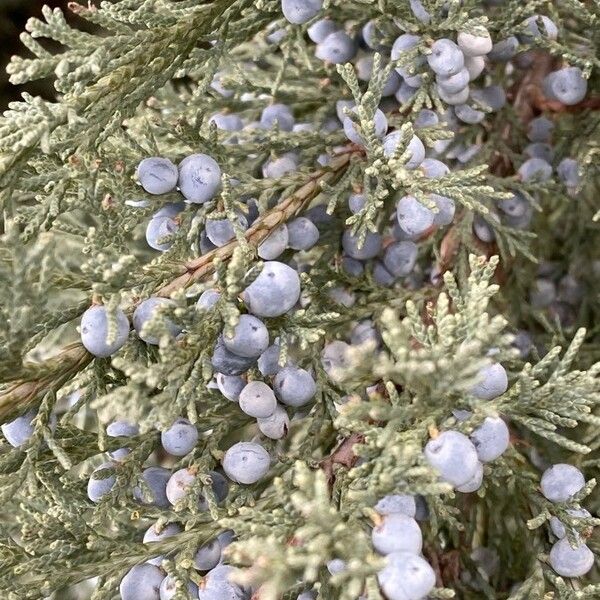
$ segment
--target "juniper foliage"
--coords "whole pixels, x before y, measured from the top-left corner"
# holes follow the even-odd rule
[[[162,554],[161,568],[179,583],[176,600],[187,598],[186,582],[205,585],[193,562],[197,549],[225,530],[234,530],[237,539],[226,551],[227,562],[242,567],[235,580],[252,587],[260,600],[293,599],[309,588],[322,600],[383,599],[377,576],[386,561],[373,550],[369,532],[381,517],[373,507],[386,494],[412,494],[427,503],[423,552],[438,577],[430,598],[580,599],[600,597],[597,565],[584,579],[559,577],[549,564],[551,518],[569,519],[567,508],[584,506],[593,516],[573,523],[569,538],[582,537],[598,557],[598,497],[594,481],[600,465],[599,206],[600,105],[597,94],[600,5],[597,0],[525,1],[421,0],[431,19],[424,23],[402,0],[326,0],[322,10],[355,37],[369,20],[380,37],[369,82],[360,80],[353,63],[334,65],[318,59],[306,31],[316,19],[297,26],[284,20],[279,0],[122,0],[69,6],[93,33],[70,26],[61,10],[45,8],[21,36],[27,56],[14,56],[7,69],[14,85],[51,78],[57,94],[53,102],[25,94],[0,119],[0,199],[3,228],[0,247],[0,415],[4,423],[34,408],[33,435],[20,447],[0,447],[1,561],[0,590],[3,598],[118,598],[120,580],[134,566]],[[274,229],[312,210],[321,235],[318,244],[305,252],[286,251],[279,260],[297,265],[303,294],[298,309],[267,321],[271,343],[278,338],[279,364],[296,363],[313,373],[318,391],[310,406],[287,408],[290,429],[280,441],[261,436],[255,422],[211,385],[213,349],[219,335],[232,333],[245,307],[240,295],[264,267],[255,250]],[[437,39],[488,30],[494,42],[517,35],[519,55],[511,62],[486,62],[485,81],[502,85],[509,101],[480,124],[452,126],[447,120],[422,128],[415,121],[423,107],[443,114],[448,108],[430,70],[410,99],[385,105],[384,87],[395,67],[406,68]],[[419,238],[415,277],[382,286],[371,263],[358,278],[343,268],[341,237],[347,229],[362,242],[395,219],[397,198],[408,194],[436,213],[435,194],[455,201],[456,211],[450,227],[433,227]],[[177,189],[157,197],[143,192],[134,174],[141,159],[161,155],[176,163],[198,151],[215,158],[222,171],[222,189],[214,199],[179,212],[169,250],[158,255],[144,242],[144,229],[155,210],[182,199]],[[429,439],[450,428],[469,435],[489,415],[508,421],[512,439],[507,453],[484,466],[483,486],[473,494],[456,493],[428,464],[422,451]],[[93,358],[78,341],[79,316],[92,304],[105,304],[109,315],[108,339],[115,338],[118,306],[130,317],[140,301],[152,295],[172,298],[143,328],[160,343],[148,346],[135,335],[111,358]],[[219,503],[209,477],[233,443],[258,438],[273,460],[267,476],[250,486],[232,484],[226,500]],[[532,120],[541,114],[553,121],[553,165],[568,157],[578,161],[580,180],[566,187],[556,173],[546,181],[524,181],[516,173],[526,158]],[[150,465],[189,470],[196,476],[186,495],[167,509],[148,502],[153,492],[141,473]],[[559,461],[577,465],[588,482],[570,503],[552,504],[539,492],[540,470]],[[582,68],[589,95],[571,108],[544,96],[543,78],[563,63]],[[210,121],[215,113],[238,114],[251,126],[274,101],[288,105],[304,129],[246,127],[232,133]],[[430,153],[442,149],[453,170],[438,179],[407,167],[408,145],[416,132]],[[193,451],[180,459],[164,454],[159,433],[181,417],[189,419],[200,435]],[[369,319],[381,337],[349,345],[341,369],[328,370],[320,355],[331,341],[348,341],[354,325]],[[471,394],[481,368],[500,361],[508,373],[508,391],[487,402]],[[208,253],[200,248],[200,235],[208,219],[230,219],[235,238]],[[130,453],[95,472],[94,479],[115,478],[111,491],[94,504],[85,493],[90,473],[125,446]],[[345,110],[365,144],[349,144],[340,126],[330,127],[338,99],[355,102],[356,111]],[[534,214],[525,229],[496,216],[517,192]],[[399,136],[398,148],[387,156],[375,129],[375,111],[380,105]],[[260,176],[266,161],[295,151],[299,167],[276,178]],[[420,35],[420,44],[397,61],[384,59],[394,41],[403,31]],[[561,281],[556,301],[541,306],[532,300],[538,279]],[[140,434],[125,439],[107,436],[106,426],[116,418],[140,425]],[[142,544],[144,530],[178,522],[182,531],[152,544]],[[208,287],[221,291],[213,311],[197,310],[196,299]],[[238,214],[249,215],[248,198],[255,198],[259,216],[245,231]],[[364,193],[364,205],[353,215],[346,206],[352,192]],[[481,547],[495,554],[495,569],[476,559]],[[332,575],[327,567],[333,559],[343,559],[346,568]],[[169,320],[185,331],[175,342],[169,335]],[[539,14],[558,24],[558,36],[552,36]],[[486,241],[475,235],[482,221],[491,233]],[[524,21],[532,16],[541,34],[533,36]],[[524,330],[532,337],[524,349],[517,344]],[[61,51],[48,51],[46,41],[58,42]]]

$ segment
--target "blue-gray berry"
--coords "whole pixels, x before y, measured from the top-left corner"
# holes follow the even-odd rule
[[[277,401],[273,390],[265,383],[261,381],[250,381],[242,390],[239,397],[239,405],[243,412],[250,416],[257,418],[267,418],[273,414],[277,406]]]
[[[184,418],[178,418],[170,427],[161,433],[161,443],[165,451],[174,456],[184,456],[191,452],[196,445],[198,438],[198,432],[196,426]]]
[[[434,587],[436,582],[436,574],[425,559],[415,554],[407,552],[397,552],[386,556],[386,565],[377,575],[378,581],[387,600],[423,600]]]
[[[402,241],[391,244],[386,248],[383,259],[385,267],[390,273],[396,277],[405,277],[411,272],[415,265],[418,253],[418,249],[415,243],[411,241]]]
[[[242,297],[250,312],[255,315],[263,317],[276,317],[284,314],[294,307],[300,296],[300,279],[297,272],[286,264],[275,261],[267,261],[256,279],[243,292]]]
[[[270,105],[264,108],[261,114],[260,124],[267,129],[273,128],[276,124],[281,131],[292,131],[295,121],[292,111],[287,105],[279,103]],[[298,2],[298,0],[294,0],[293,1]]]
[[[418,137],[413,135],[405,150],[410,155],[407,161],[404,165],[405,168],[410,169],[415,169],[422,163],[425,157],[425,149],[423,143]],[[383,143],[384,156],[388,157],[393,156],[396,152],[402,138],[402,132],[397,130],[385,136]]]
[[[181,527],[175,523],[171,523],[158,530],[156,524],[151,525],[144,534],[143,539],[143,544],[158,542],[173,536],[181,532]],[[147,562],[156,566],[161,566],[161,564],[164,559],[164,555],[159,555],[147,561]]]
[[[504,453],[508,447],[510,442],[510,434],[507,426],[503,419],[499,417],[486,417],[482,424],[471,433],[470,438],[476,448],[479,460],[483,462],[493,461]]]
[[[270,232],[269,236],[258,245],[257,252],[259,257],[265,260],[273,260],[279,257],[286,249],[288,245],[289,235],[287,224],[283,223]]]
[[[566,105],[572,105],[577,104],[583,100],[587,92],[587,81],[583,76],[581,69],[577,67],[565,67],[546,76],[544,83],[544,89],[546,94]]]
[[[197,308],[204,310],[209,310],[214,307],[221,295],[220,292],[214,289],[206,289],[200,296],[196,304]]]
[[[121,309],[117,308],[115,313],[116,321],[116,329],[112,340],[108,341],[109,325],[107,310],[105,306],[92,306],[83,313],[80,328],[82,345],[92,354],[97,357],[105,358],[110,356],[119,350],[125,343],[128,337],[129,331],[129,322],[126,315]]]
[[[540,484],[542,493],[546,498],[552,502],[566,502],[584,487],[585,481],[583,474],[579,469],[571,465],[562,463],[558,463],[550,467],[543,473]]]
[[[321,60],[334,64],[339,64],[349,62],[355,55],[357,51],[357,46],[354,40],[347,34],[343,31],[335,31],[327,36],[321,43],[317,44],[315,55]]]
[[[243,357],[235,354],[226,348],[223,336],[220,336],[216,342],[211,361],[213,368],[218,372],[227,375],[240,375],[245,372],[255,364],[256,359],[251,357]]]
[[[395,552],[409,552],[413,554],[420,554],[422,547],[422,536],[420,528],[416,521],[411,517],[399,512],[389,514],[384,516],[380,523],[373,528],[371,538],[375,550],[381,554],[386,555]]]
[[[472,478],[465,483],[459,486],[455,487],[456,491],[463,493],[471,493],[477,491],[481,487],[483,479],[483,467],[482,463],[478,463],[476,471]]]
[[[273,385],[275,393],[278,399],[284,404],[295,407],[303,406],[313,399],[317,391],[315,381],[309,372],[304,369],[293,366],[288,366],[283,368],[276,374]]]
[[[132,318],[134,329],[142,341],[152,345],[158,345],[160,338],[143,332],[144,325],[149,321],[153,320],[158,311],[163,307],[174,306],[175,304],[172,300],[160,297],[151,297],[141,302],[135,310]],[[181,333],[182,329],[172,321],[166,318],[165,322],[166,326],[166,330],[171,338],[175,338]]]
[[[176,166],[169,159],[160,157],[151,157],[142,160],[137,167],[137,176],[140,183],[145,191],[151,194],[165,194],[175,189],[178,179],[178,171]]]
[[[115,483],[116,479],[114,472],[114,463],[110,462],[102,464],[93,471],[88,481],[87,490],[88,497],[91,501],[96,503],[100,501],[102,497],[110,492]],[[103,478],[95,478],[94,474],[98,474]]]
[[[33,434],[34,430],[33,421],[37,414],[35,410],[29,410],[24,414],[9,422],[5,423],[1,426],[2,433],[10,445],[14,447],[18,447],[26,443]]]
[[[434,213],[413,196],[404,196],[399,200],[396,209],[397,219],[402,230],[412,237],[420,235],[429,229],[434,223]]]
[[[281,6],[284,17],[292,24],[304,24],[310,20],[318,14],[322,7],[322,0],[281,0]]]
[[[590,571],[594,564],[594,554],[583,542],[579,542],[575,548],[572,547],[567,536],[554,544],[549,555],[550,564],[557,574],[563,577],[571,577],[569,578],[581,577]]]
[[[474,446],[467,436],[459,432],[450,430],[442,433],[427,443],[424,451],[427,462],[440,473],[441,477],[456,487],[461,486],[473,479],[477,472],[480,463]]]
[[[251,484],[255,483],[264,477],[268,472],[270,465],[270,457],[267,451],[259,444],[252,442],[239,442],[230,447],[225,453],[222,462],[223,468],[227,476],[234,481],[243,484]]]
[[[177,581],[171,576],[166,576],[162,582],[159,590],[160,596],[160,600],[172,600],[180,589],[177,585]],[[194,599],[198,597],[198,587],[194,582],[188,581],[185,586],[190,597]]]
[[[389,515],[399,513],[403,514],[414,519],[416,512],[416,504],[415,497],[411,495],[401,494],[386,495],[378,501],[374,508],[380,515]]]
[[[242,377],[235,375],[231,376],[218,373],[216,377],[217,386],[222,395],[232,402],[238,402],[241,391],[246,386],[246,382]]]
[[[457,43],[462,52],[465,57],[473,57],[486,55],[492,50],[493,44],[490,35],[488,31],[480,27],[481,35],[477,35],[462,31],[458,33],[457,39]]]
[[[120,583],[119,589],[121,600],[160,600],[160,587],[165,576],[162,570],[156,566],[148,563],[144,563],[135,566],[127,572]]]
[[[203,203],[212,199],[217,193],[221,184],[221,171],[217,162],[211,157],[205,154],[199,154],[191,155],[182,160],[179,166],[179,177],[178,184],[181,191],[186,200],[192,203]]]
[[[342,238],[342,246],[346,255],[358,260],[365,260],[373,258],[380,252],[382,244],[382,239],[380,234],[368,231],[361,246],[359,245],[360,237],[353,235],[349,229],[344,231]]]
[[[133,491],[134,498],[142,504],[155,506],[165,508],[169,506],[169,501],[166,494],[166,487],[172,473],[167,469],[162,467],[147,467],[142,473],[142,477],[146,485],[147,490],[149,490],[149,497],[147,497],[147,491],[142,489],[140,486],[136,486]]]
[[[269,334],[267,329],[263,322],[255,316],[246,314],[242,314],[233,330],[231,338],[226,333],[223,337],[223,342],[226,348],[231,352],[239,356],[247,358],[258,358],[267,348],[269,344]]]
[[[431,53],[427,55],[427,60],[430,67],[436,74],[444,76],[450,76],[459,72],[464,67],[464,55],[461,49],[451,40],[444,38],[434,42],[431,48]]]
[[[340,26],[333,20],[327,18],[321,19],[315,22],[307,29],[307,33],[310,39],[315,43],[321,43],[330,34],[340,29]]]
[[[497,363],[483,367],[477,374],[477,382],[470,390],[471,394],[482,400],[491,400],[503,394],[508,389],[508,380],[506,372],[503,366]]]
[[[284,437],[289,429],[290,422],[287,412],[282,406],[278,404],[273,414],[265,418],[258,418],[257,423],[258,427],[262,434],[271,439],[280,439]]]
[[[299,217],[287,223],[288,237],[288,243],[289,247],[295,250],[307,250],[313,247],[319,239],[319,231],[313,222],[305,217]]]
[[[176,234],[179,228],[179,224],[175,218],[170,216],[154,216],[148,223],[145,235],[147,243],[152,248],[164,252],[168,250],[172,246],[173,242],[170,238]]]
[[[208,571],[217,566],[221,558],[221,546],[218,539],[214,538],[206,543],[198,549],[194,557],[194,564],[195,568],[201,571]]]

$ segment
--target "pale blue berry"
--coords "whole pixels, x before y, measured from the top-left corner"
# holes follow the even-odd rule
[[[171,474],[169,470],[162,467],[147,467],[142,473],[142,477],[146,485],[147,490],[149,490],[149,497],[146,496],[148,492],[140,487],[136,486],[133,491],[134,498],[141,503],[147,505],[151,505],[165,508],[169,506],[169,502],[166,493],[166,487]]]
[[[354,121],[349,116],[345,116],[343,123],[344,132],[349,140],[359,145],[364,146],[365,144],[365,139],[356,127]],[[374,116],[374,130],[376,137],[382,138],[386,134],[388,126],[387,119],[384,113],[379,109],[377,109]],[[353,109],[354,114],[357,109]]]
[[[270,465],[270,457],[267,451],[259,444],[252,442],[240,442],[230,447],[226,452],[222,460],[223,469],[228,477],[234,481],[243,484],[251,484],[255,483],[264,477],[268,472]]]
[[[144,534],[143,539],[144,544],[160,542],[181,532],[181,527],[175,523],[170,523],[159,530],[155,524],[150,526]],[[156,566],[160,566],[165,557],[162,554],[147,561],[147,563],[152,564]]]
[[[110,492],[116,481],[116,477],[114,473],[114,464],[110,462],[102,464],[93,471],[88,481],[87,490],[88,497],[91,501],[96,503],[100,501],[102,497]],[[95,478],[94,475],[98,475],[103,478]]]
[[[318,14],[322,7],[322,0],[281,0],[281,6],[284,17],[292,24],[304,24],[310,20]]]
[[[320,19],[314,23],[307,29],[307,33],[310,39],[315,43],[321,43],[330,34],[340,29],[340,26],[334,21],[330,19]]]
[[[184,456],[190,453],[196,445],[198,438],[198,432],[196,426],[184,418],[178,418],[170,427],[161,433],[161,443],[165,451],[174,456]]]
[[[560,539],[564,538],[567,534],[567,530],[565,526],[558,517],[552,516],[549,522],[551,529],[555,536]],[[567,512],[575,521],[579,521],[581,519],[586,519],[591,517],[591,514],[585,509],[567,509]]]
[[[313,247],[319,239],[319,231],[312,221],[304,217],[299,217],[287,223],[288,237],[288,243],[289,247],[295,250],[307,250]]]
[[[109,424],[106,428],[106,434],[110,437],[132,437],[139,434],[139,427],[135,424],[122,420],[118,420]],[[130,452],[129,448],[124,447],[109,453],[110,457],[115,460],[123,460]]]
[[[194,557],[194,564],[195,568],[201,571],[208,571],[217,566],[221,558],[221,546],[217,538],[209,541],[198,549]]]
[[[267,348],[261,355],[258,360],[258,366],[259,370],[263,376],[272,376],[277,374],[282,367],[279,364],[280,349],[279,345],[276,343]]]
[[[288,432],[290,423],[288,415],[284,408],[279,405],[277,405],[273,414],[265,418],[258,418],[257,423],[258,427],[262,434],[271,439],[282,439]]]
[[[4,436],[10,445],[14,447],[18,447],[24,445],[29,439],[33,435],[34,429],[33,421],[37,414],[35,410],[29,410],[29,411],[13,420],[2,425],[1,429]]]
[[[546,498],[552,502],[566,502],[584,487],[585,481],[583,474],[579,469],[569,464],[560,463],[552,466],[543,473],[540,484],[542,493]]]
[[[92,306],[83,313],[81,320],[80,330],[82,345],[92,354],[97,357],[105,358],[110,356],[116,352],[124,345],[127,340],[129,332],[129,322],[126,315],[121,309],[117,308],[115,313],[116,321],[116,330],[111,341],[107,340],[109,332],[109,322],[107,310],[105,306]]]
[[[462,52],[465,57],[476,57],[486,55],[492,50],[493,44],[489,32],[483,30],[483,28],[479,28],[481,31],[481,35],[477,35],[462,31],[458,33],[457,39],[457,43]]]
[[[267,418],[273,414],[277,406],[277,401],[274,392],[268,385],[261,381],[250,381],[242,390],[239,397],[239,405],[243,412],[250,416],[257,418]]]
[[[290,108],[286,105],[280,103],[270,105],[264,108],[261,114],[260,123],[263,128],[270,129],[277,125],[281,131],[292,131],[295,121],[293,114]],[[296,2],[299,0],[292,0]]]
[[[423,143],[417,136],[413,136],[409,142],[405,150],[408,153],[409,157],[404,167],[408,169],[415,169],[421,164],[425,157],[425,149]],[[395,131],[385,136],[383,143],[383,149],[385,157],[389,157],[397,154],[397,150],[402,138],[402,133],[399,131]]]
[[[374,508],[380,515],[388,515],[400,513],[409,517],[414,518],[416,513],[416,502],[414,496],[402,494],[386,495],[378,501]]]
[[[265,260],[273,260],[279,257],[286,249],[288,245],[289,234],[287,225],[284,223],[272,230],[267,238],[260,243],[257,249],[258,256]]]
[[[217,386],[222,395],[232,402],[238,402],[240,393],[247,383],[242,377],[234,375],[232,376],[218,373],[216,377]]]
[[[172,238],[177,232],[179,228],[178,222],[174,217],[166,216],[154,216],[148,223],[145,235],[148,245],[153,249],[163,252],[167,251],[173,244]]]
[[[137,176],[140,183],[145,191],[151,194],[165,194],[175,189],[178,179],[178,172],[177,168],[169,159],[160,157],[151,157],[142,160],[137,167]]]
[[[289,173],[293,172],[298,169],[299,158],[296,152],[288,152],[279,157],[270,159],[263,165],[262,169],[263,177],[276,179],[284,176]]]
[[[422,547],[422,535],[418,524],[413,518],[399,512],[385,515],[379,524],[373,528],[371,537],[374,548],[379,553],[385,555],[395,552],[409,552],[413,554],[420,554]]]
[[[503,419],[499,417],[486,417],[482,424],[471,433],[470,438],[476,449],[479,460],[483,462],[489,462],[494,460],[503,454],[509,446],[510,440],[510,434],[507,426]]]
[[[160,600],[160,587],[165,576],[163,572],[157,566],[147,563],[133,566],[123,578],[120,583],[119,589],[121,600]]]
[[[594,564],[594,553],[581,541],[574,549],[571,545],[567,537],[565,537],[554,544],[549,555],[550,564],[557,574],[563,577],[567,577],[574,578],[583,576],[590,571]]]
[[[436,78],[439,88],[443,89],[446,93],[455,94],[466,88],[468,85],[470,80],[469,71],[464,67],[453,75],[447,76],[439,76]]]
[[[423,557],[407,552],[397,552],[386,556],[386,565],[377,575],[380,586],[387,600],[423,600],[434,587],[436,582],[435,572]]]
[[[208,289],[203,292],[198,299],[196,306],[202,310],[211,310],[218,301],[221,295],[220,292],[214,289]]]
[[[425,458],[432,467],[437,470],[442,478],[456,487],[464,485],[475,476],[479,467],[479,462],[476,450],[470,439],[460,432],[452,431],[445,431],[437,437],[429,441],[425,447]]]
[[[161,584],[159,592],[160,592],[160,600],[172,600],[180,589],[177,585],[177,581],[171,576],[166,576]],[[190,597],[194,599],[198,597],[198,588],[196,584],[191,581],[188,581],[185,587]]]
[[[507,62],[513,58],[517,52],[517,50],[519,43],[515,36],[511,36],[493,44],[491,51],[487,55],[490,60],[494,62]]]
[[[470,389],[471,394],[477,398],[483,400],[491,400],[503,394],[508,389],[508,380],[506,372],[503,366],[499,363],[495,363],[484,367],[480,369],[476,377],[478,382]]]
[[[274,381],[274,391],[278,399],[284,404],[295,407],[303,406],[313,399],[317,391],[315,381],[309,372],[301,368],[292,366],[288,366],[281,369],[276,375]]]
[[[211,360],[211,363],[215,371],[227,375],[240,375],[245,372],[255,364],[256,359],[251,357],[243,357],[235,354],[225,347],[223,336],[220,336],[216,343]]]
[[[443,38],[434,42],[431,48],[431,53],[427,55],[427,60],[430,67],[437,75],[448,76],[458,73],[464,66],[464,55],[460,48],[451,40]]]
[[[166,298],[156,297],[151,297],[141,302],[134,312],[132,320],[134,328],[139,338],[146,343],[153,345],[158,345],[160,340],[158,337],[144,333],[144,327],[146,323],[156,318],[157,314],[162,311],[161,307],[167,307],[176,305],[172,300]],[[182,332],[182,328],[169,319],[166,319],[165,322],[167,334],[172,338],[176,337]]]
[[[415,265],[418,253],[418,247],[411,241],[402,241],[391,244],[386,248],[383,261],[386,268],[394,277],[405,277],[411,272]]]
[[[263,322],[255,316],[246,314],[242,314],[233,330],[231,337],[226,334],[223,337],[223,341],[226,348],[231,352],[239,356],[247,358],[258,358],[267,348],[269,344],[269,334],[267,329]]]
[[[402,230],[412,237],[420,235],[429,229],[434,223],[434,213],[413,196],[404,196],[398,202],[396,209],[397,220]]]
[[[342,246],[345,254],[357,260],[365,260],[373,258],[380,252],[382,245],[382,239],[380,234],[368,231],[361,246],[359,243],[360,237],[352,234],[350,229],[344,231],[342,238]]]
[[[217,162],[211,157],[205,154],[194,154],[183,159],[179,166],[179,177],[178,184],[181,192],[188,202],[201,204],[210,200],[217,194],[221,184],[221,171]]]
[[[485,112],[477,110],[466,104],[459,104],[454,107],[455,113],[459,120],[465,123],[470,124],[477,124],[483,121],[485,117]]]
[[[334,64],[339,64],[349,62],[355,55],[357,51],[357,47],[355,41],[343,31],[335,31],[327,36],[321,43],[317,44],[315,55],[321,60]]]
[[[293,308],[299,300],[300,294],[300,279],[297,272],[287,265],[276,261],[267,261],[256,279],[243,292],[242,297],[251,313],[261,317],[276,317],[284,314]]]
[[[537,181],[542,182],[546,181],[552,177],[552,166],[544,160],[540,158],[530,158],[523,163],[518,169],[518,173],[524,183],[525,182]]]
[[[462,493],[471,493],[477,491],[481,487],[483,479],[483,467],[482,463],[479,463],[475,473],[471,479],[465,483],[455,488],[457,492],[458,491]]]

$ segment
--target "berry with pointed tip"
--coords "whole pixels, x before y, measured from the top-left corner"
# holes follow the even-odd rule
[[[475,447],[468,437],[459,432],[449,430],[442,433],[434,439],[430,440],[425,447],[425,457],[428,463],[439,472],[442,479],[450,483],[456,487],[461,486],[472,480],[476,474],[480,464]]]
[[[278,103],[267,106],[263,109],[260,120],[261,126],[266,129],[270,129],[277,125],[281,131],[292,131],[295,121],[292,111],[287,105]]]
[[[252,442],[239,442],[230,447],[226,452],[222,460],[223,469],[228,477],[234,481],[243,484],[251,484],[255,483],[264,477],[268,471],[270,466],[270,457],[267,451],[259,444]]]
[[[161,432],[161,444],[166,452],[174,456],[184,456],[190,453],[196,445],[198,438],[198,432],[196,427],[188,420],[184,418],[178,418],[169,428]]]
[[[255,316],[246,314],[241,314],[232,334],[230,338],[226,333],[223,337],[223,342],[227,350],[241,357],[248,358],[258,358],[267,348],[269,344],[269,334],[267,329],[263,322]]]
[[[208,571],[217,566],[221,558],[221,546],[218,539],[214,538],[206,543],[198,549],[194,557],[194,567],[200,571]]]
[[[508,447],[510,442],[510,434],[507,426],[503,419],[499,417],[486,417],[482,424],[471,433],[470,438],[476,449],[480,461],[485,462],[493,461],[504,453]]]
[[[318,59],[334,64],[340,64],[348,62],[354,57],[357,51],[357,47],[355,41],[347,34],[343,31],[335,31],[327,36],[321,43],[317,44],[315,54]]]
[[[483,464],[479,463],[477,467],[476,471],[472,478],[464,484],[456,487],[456,491],[463,493],[471,493],[477,491],[481,487],[483,479]]]
[[[310,39],[315,43],[321,43],[330,34],[340,29],[340,26],[333,20],[327,18],[318,20],[307,29],[307,33]]]
[[[388,245],[385,251],[383,261],[386,268],[394,277],[405,277],[412,271],[415,265],[418,253],[418,249],[415,243],[411,241],[402,241]]]
[[[145,324],[153,319],[162,306],[174,306],[175,304],[172,300],[160,297],[152,297],[143,301],[139,304],[134,312],[132,320],[134,328],[139,338],[146,343],[153,345],[158,345],[160,340],[158,337],[142,333]],[[166,319],[166,329],[170,337],[175,338],[181,333],[182,329],[169,319]]]
[[[368,231],[361,247],[359,244],[360,238],[352,234],[350,229],[344,231],[342,238],[342,246],[345,254],[357,260],[365,260],[373,258],[380,252],[382,244],[382,239],[380,234]]]
[[[137,176],[140,183],[145,191],[151,194],[156,195],[168,193],[175,189],[178,179],[178,168],[169,159],[160,157],[149,157],[141,161],[137,168]]]
[[[407,552],[398,552],[387,555],[386,560],[386,565],[377,575],[378,581],[387,600],[423,600],[435,586],[436,580],[435,573],[427,561],[418,555]]]
[[[396,213],[398,222],[403,231],[407,233],[411,237],[420,235],[429,229],[434,224],[434,213],[413,196],[404,196],[397,202]]]
[[[234,375],[234,376],[225,375],[219,372],[216,377],[217,386],[222,395],[232,402],[238,402],[241,391],[246,386],[246,382],[242,377]]]
[[[162,582],[159,590],[160,596],[160,600],[172,600],[180,589],[177,585],[177,581],[171,576],[167,575]],[[198,586],[193,582],[189,580],[185,586],[190,597],[191,598],[197,598],[198,594]]]
[[[283,407],[279,405],[277,405],[273,414],[265,418],[258,418],[257,423],[259,430],[267,437],[271,439],[280,439],[284,437],[289,429],[290,420],[287,413]]]
[[[242,390],[239,397],[239,405],[243,412],[250,416],[257,418],[267,418],[273,414],[277,406],[277,401],[274,392],[268,385],[261,381],[250,381]]]
[[[260,317],[274,317],[283,315],[294,307],[300,298],[300,279],[298,273],[288,265],[275,261],[267,261],[256,279],[242,292],[242,298],[251,313]]]
[[[349,116],[345,116],[343,123],[344,132],[347,138],[354,143],[363,146],[365,145],[365,140],[363,136],[356,127],[355,123]],[[384,113],[380,109],[376,109],[374,116],[374,130],[376,137],[383,138],[387,132],[388,126],[387,119]],[[353,109],[353,113],[356,113],[356,109]]]
[[[264,260],[273,260],[277,258],[285,251],[288,246],[289,236],[288,226],[284,223],[272,230],[268,237],[260,243],[257,249],[258,256]]]
[[[378,501],[374,508],[380,515],[389,515],[399,513],[414,518],[416,513],[416,502],[414,496],[402,494],[386,495]]]
[[[418,524],[413,518],[399,512],[389,514],[384,516],[380,523],[373,528],[371,538],[375,550],[381,554],[386,555],[395,552],[409,552],[415,554],[420,554],[422,547],[422,535]]]
[[[29,410],[29,411],[13,420],[2,425],[1,429],[4,436],[10,445],[14,447],[18,447],[26,443],[33,434],[34,430],[33,421],[37,414],[35,410]]]
[[[508,389],[508,380],[506,372],[503,366],[499,363],[495,363],[484,367],[480,369],[476,377],[478,382],[471,388],[470,393],[480,400],[491,400],[503,394]]]
[[[571,465],[562,463],[558,463],[550,467],[543,473],[540,484],[542,493],[546,498],[552,502],[566,502],[584,487],[585,481],[583,474],[579,469]]]
[[[415,169],[422,163],[425,157],[425,149],[423,143],[418,137],[413,135],[406,148],[403,153],[407,152],[409,157],[404,167],[408,169]],[[387,135],[383,141],[383,149],[385,157],[390,157],[396,154],[397,150],[402,138],[402,132],[397,130]]]
[[[160,588],[165,576],[162,570],[156,566],[148,563],[144,563],[135,566],[127,572],[120,582],[119,589],[121,600],[160,600]]]
[[[583,576],[590,571],[594,564],[594,554],[585,544],[581,542],[573,549],[567,537],[565,537],[554,544],[549,555],[550,564],[559,576],[575,578]]]
[[[88,498],[93,502],[98,503],[102,498],[102,497],[110,492],[115,483],[116,479],[114,472],[114,463],[108,462],[102,464],[93,471],[88,481],[87,490]],[[102,479],[94,478],[94,474],[100,473],[101,471],[105,471],[101,473]],[[110,469],[110,473],[106,472]]]
[[[288,234],[288,243],[289,247],[295,250],[307,250],[313,247],[319,239],[319,231],[312,221],[311,221],[305,217],[298,217],[287,224]]]
[[[311,374],[304,369],[293,366],[288,366],[283,368],[276,374],[273,385],[275,393],[280,402],[286,405],[296,407],[303,406],[313,399],[317,391],[316,384]]]
[[[206,289],[200,296],[196,304],[196,307],[202,310],[211,310],[218,301],[221,295],[220,292],[214,289]]]
[[[117,308],[115,312],[116,322],[116,332],[111,342],[107,340],[109,329],[109,322],[107,310],[105,306],[96,305],[89,308],[82,314],[80,329],[82,343],[87,350],[96,357],[105,358],[110,356],[116,352],[124,345],[127,340],[129,332],[129,322],[126,315],[121,309]]]
[[[158,542],[173,536],[181,532],[181,527],[175,523],[171,523],[158,530],[155,524],[151,525],[144,534],[143,539],[143,544]],[[165,558],[163,554],[146,561],[148,563],[160,567],[162,562]]]
[[[179,165],[179,175],[178,184],[181,192],[188,202],[202,204],[212,199],[217,193],[221,184],[221,170],[217,162],[211,157],[205,154],[200,153],[191,155],[183,159]]]
[[[255,358],[242,357],[230,351],[226,348],[223,340],[223,336],[220,336],[216,343],[211,360],[211,363],[215,371],[228,375],[240,375],[245,372],[255,364],[256,360]]]

